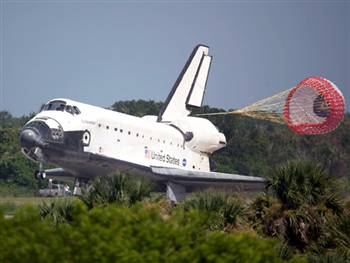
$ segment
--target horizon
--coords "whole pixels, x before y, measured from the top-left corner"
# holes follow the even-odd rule
[[[139,101],[152,102],[152,101],[155,103],[165,103],[161,101],[156,101],[151,99],[147,100],[141,99],[131,99],[129,100],[118,100],[114,102],[109,106],[92,105],[95,106],[100,107],[105,109],[114,111],[114,110],[110,108],[112,107],[114,103],[123,102],[128,102],[135,101],[135,102]],[[37,114],[39,111],[40,106],[39,108],[38,106],[38,111],[34,111],[20,115],[14,115],[10,112],[6,110],[0,110],[0,112],[6,112],[10,114],[13,118],[18,118],[27,117],[33,114]],[[220,110],[226,111],[237,110],[234,108],[229,109],[225,109],[218,107],[212,106],[207,104],[203,104],[202,107],[216,108]],[[344,114],[344,116],[350,115],[350,111],[345,111]],[[188,115],[191,116],[191,115],[192,114]],[[65,98],[60,98],[63,99]],[[84,103],[86,102],[81,102]],[[42,105],[45,103],[41,104]]]

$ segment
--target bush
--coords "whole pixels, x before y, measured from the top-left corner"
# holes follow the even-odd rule
[[[345,249],[349,244],[348,232],[346,230],[349,223],[346,219],[344,207],[337,193],[337,189],[333,179],[328,172],[320,167],[309,162],[301,161],[294,161],[286,164],[277,169],[270,180],[270,187],[275,197],[264,196],[260,196],[251,204],[249,209],[250,219],[252,220],[254,228],[268,236],[280,238],[283,244],[295,248],[304,253],[309,252],[317,254],[328,254],[329,250],[337,248],[337,251],[331,251],[340,255],[348,255],[350,249]]]
[[[243,216],[244,212],[244,207],[242,203],[239,199],[224,192],[212,191],[205,191],[203,192],[199,192],[194,194],[183,202],[182,206],[185,211],[195,210],[206,213],[208,217],[208,221],[209,229],[213,230],[218,229],[223,229],[229,225],[236,225],[238,218]]]
[[[93,181],[91,186],[87,189],[83,190],[82,194],[80,197],[81,199],[90,209],[96,206],[109,204],[114,203],[124,205],[130,205],[134,204],[139,201],[141,201],[146,197],[150,197],[152,186],[150,182],[144,179],[135,178],[133,175],[122,173],[105,176],[98,177]]]
[[[157,208],[145,208],[140,205],[135,205],[130,208],[111,206],[94,208],[89,211],[80,203],[74,203],[70,225],[65,223],[54,226],[46,220],[41,220],[37,209],[29,208],[21,208],[10,221],[0,217],[0,262],[281,262],[275,250],[275,241],[259,238],[251,234],[230,234],[217,232],[211,233],[204,230],[203,223],[206,219],[199,213],[194,211],[188,212],[177,210],[169,218],[164,219]]]
[[[278,168],[274,173],[269,183],[269,187],[272,188],[274,194],[281,202],[285,206],[292,209],[297,208],[302,205],[308,204],[309,205],[316,205],[325,202],[329,202],[333,206],[335,210],[339,210],[338,199],[335,195],[336,185],[335,187],[334,179],[328,172],[319,165],[314,164],[308,161],[290,161]]]
[[[55,225],[62,223],[72,222],[73,201],[71,199],[67,198],[60,199],[55,199],[47,202],[43,201],[39,206],[40,215],[42,219],[46,219],[47,220]]]

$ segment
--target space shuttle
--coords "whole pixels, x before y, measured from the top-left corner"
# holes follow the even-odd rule
[[[51,100],[42,107],[39,113],[26,123],[20,133],[21,150],[26,157],[39,163],[40,169],[34,173],[37,179],[52,178],[56,180],[74,179],[75,183],[75,193],[79,193],[80,187],[96,177],[110,174],[114,172],[126,172],[131,176],[136,175],[146,177],[152,180],[165,191],[171,201],[177,202],[183,199],[187,193],[207,188],[238,189],[251,190],[262,189],[265,183],[265,179],[258,177],[215,172],[210,170],[210,155],[216,151],[226,146],[226,137],[208,119],[190,116],[192,110],[202,106],[205,91],[212,58],[209,54],[209,47],[202,45],[198,45],[194,49],[187,62],[176,81],[162,108],[157,116],[148,116],[138,117],[67,99],[60,98]],[[53,169],[43,170],[41,164],[49,164],[59,167]]]

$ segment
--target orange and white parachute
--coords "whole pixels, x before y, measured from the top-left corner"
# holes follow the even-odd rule
[[[301,135],[309,135],[322,134],[330,132],[337,128],[343,119],[345,110],[345,100],[343,95],[333,82],[321,77],[310,77],[303,80],[295,87],[259,101],[241,109],[228,112],[201,114],[202,115],[216,115],[229,114],[242,115],[275,122],[285,124],[294,132]]]
[[[287,97],[284,108],[284,118],[289,128],[298,134],[322,134],[330,132],[337,128],[343,119],[345,110],[345,100],[343,95],[339,89],[330,81],[324,78],[318,77],[311,77],[303,80],[295,87],[290,90]]]

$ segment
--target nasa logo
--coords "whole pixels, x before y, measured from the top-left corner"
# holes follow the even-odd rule
[[[184,158],[182,161],[182,165],[185,167],[187,163],[187,160]]]

